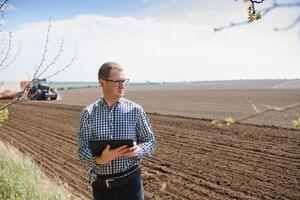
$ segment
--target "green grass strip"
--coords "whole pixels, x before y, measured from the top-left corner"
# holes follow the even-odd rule
[[[67,185],[57,185],[47,179],[40,168],[28,158],[24,158],[19,152],[12,147],[0,141],[0,199],[7,200],[21,200],[26,199],[43,200],[63,200],[76,199],[68,190]]]

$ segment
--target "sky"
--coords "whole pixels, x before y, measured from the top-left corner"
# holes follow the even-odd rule
[[[45,57],[44,68],[51,63],[59,51],[62,39],[64,40],[62,53],[55,64],[46,71],[44,77],[51,75],[68,64],[75,54],[76,59],[67,70],[51,78],[50,81],[97,81],[97,73],[99,68],[104,62],[111,61],[116,62],[123,66],[127,77],[133,82],[140,82],[149,81],[160,82],[222,80],[257,79],[291,79],[300,78],[300,41],[299,26],[287,31],[275,32],[273,27],[283,27],[291,23],[299,14],[299,8],[288,9],[284,8],[274,10],[259,21],[248,25],[225,29],[219,32],[214,32],[214,28],[227,25],[231,22],[243,21],[247,19],[247,6],[241,1],[228,0],[224,1],[218,0],[118,0],[93,0],[89,1],[75,0],[9,0],[9,9],[5,12],[1,28],[1,37],[5,39],[0,42],[0,49],[7,48],[8,44],[7,34],[11,31],[13,36],[10,57],[5,61],[7,65],[19,51],[17,59],[8,67],[0,71],[0,80],[13,81],[25,80],[32,77],[36,68],[41,62],[44,50],[49,20],[51,18],[48,47]],[[268,6],[268,2],[257,7],[258,9]],[[286,0],[283,2],[294,2],[291,0]],[[4,55],[0,53],[0,61]]]

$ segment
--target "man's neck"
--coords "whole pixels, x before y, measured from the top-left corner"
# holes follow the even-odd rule
[[[103,97],[104,100],[107,105],[108,105],[109,109],[112,109],[113,106],[118,103],[119,99],[110,99],[106,97]]]

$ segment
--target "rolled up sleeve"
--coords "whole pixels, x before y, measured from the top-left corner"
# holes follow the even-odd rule
[[[142,108],[141,108],[139,112],[137,123],[136,125],[138,149],[139,149],[138,158],[142,158],[147,157],[153,155],[156,147],[156,142],[154,136],[149,119],[148,117]]]
[[[90,165],[95,164],[95,157],[92,156],[91,151],[89,147],[89,141],[91,141],[92,135],[92,133],[89,122],[89,114],[87,110],[84,110],[81,115],[80,122],[80,126],[78,132],[78,152],[79,158],[83,163],[90,164]]]

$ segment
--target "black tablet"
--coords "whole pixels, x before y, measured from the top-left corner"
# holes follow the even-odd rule
[[[102,152],[105,148],[108,143],[110,145],[110,149],[114,149],[121,146],[126,145],[128,146],[126,147],[132,147],[134,142],[133,140],[93,140],[95,141],[90,141],[90,143],[89,143],[92,154],[94,157],[97,156],[101,155]]]

